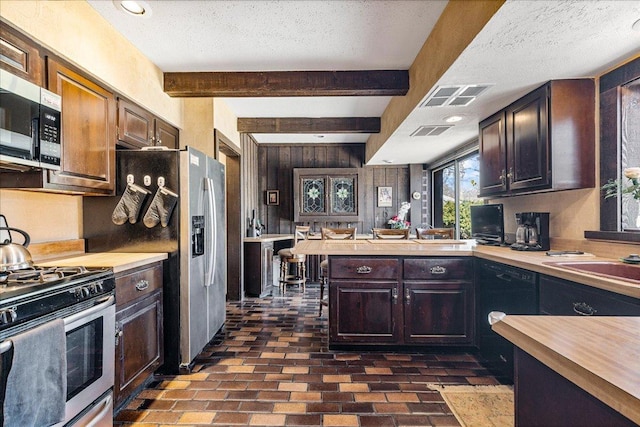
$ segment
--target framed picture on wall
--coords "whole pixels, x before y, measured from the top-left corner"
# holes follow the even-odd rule
[[[392,187],[388,186],[381,186],[377,188],[377,194],[378,198],[377,207],[392,207]]]
[[[267,190],[266,193],[266,204],[269,205],[279,205],[279,190]]]

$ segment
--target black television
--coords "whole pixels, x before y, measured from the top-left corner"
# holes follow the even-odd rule
[[[471,230],[472,238],[476,239],[478,244],[493,245],[500,245],[504,243],[504,225],[503,204],[486,204],[484,205],[474,205],[470,206],[471,225]]]

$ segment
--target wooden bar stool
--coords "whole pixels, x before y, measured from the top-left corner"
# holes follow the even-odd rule
[[[416,228],[416,234],[418,239],[454,239],[454,228],[429,228],[431,229],[423,228]]]
[[[355,240],[356,237],[357,227],[351,228],[321,228],[321,239],[324,240],[330,239],[339,240],[346,240],[348,239]],[[325,255],[325,259],[320,264],[320,286],[319,309],[319,316],[322,316],[322,306],[328,306],[328,301],[324,297],[324,293],[325,285],[327,285],[328,271],[328,260]]]
[[[377,228],[373,228],[372,231],[374,239],[409,239],[410,229],[391,229]]]
[[[291,248],[284,248],[277,252],[280,258],[280,270],[279,285],[281,294],[284,295],[287,285],[298,285],[304,294],[306,279],[306,254],[294,254]],[[299,240],[306,240],[310,230],[310,226],[296,226],[294,237],[294,248]]]

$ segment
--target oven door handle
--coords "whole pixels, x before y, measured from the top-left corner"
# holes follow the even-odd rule
[[[72,315],[63,319],[66,326],[67,325],[98,312],[109,306],[114,304],[116,298],[112,295],[97,301],[95,306],[81,312]]]
[[[86,427],[94,427],[100,425],[99,423],[107,419],[107,414],[112,407],[112,396],[110,393],[101,403],[103,407],[98,414],[91,419],[86,425]]]

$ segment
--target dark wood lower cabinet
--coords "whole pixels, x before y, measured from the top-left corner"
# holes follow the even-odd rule
[[[404,282],[404,342],[412,344],[442,344],[469,345],[473,344],[473,315],[473,287],[471,283],[410,283]]]
[[[115,373],[115,394],[116,405],[124,402],[135,389],[146,381],[163,362],[163,355],[162,290],[158,290],[142,300],[132,304],[126,308],[117,312],[116,317],[117,331],[118,335],[116,344]]]
[[[330,341],[336,343],[388,343],[392,344],[400,342],[401,334],[401,306],[398,302],[398,282],[340,281],[331,283],[329,292],[330,298],[329,307]]]
[[[273,267],[274,245],[272,241],[256,241],[254,242],[244,242],[244,270],[245,292],[247,296],[254,297],[263,297],[272,294],[274,285],[273,274]]]
[[[574,427],[606,427],[613,426],[620,427],[638,425],[551,369],[518,347],[515,347],[515,379],[514,383],[515,413],[515,426],[520,427],[549,427],[553,426]]]
[[[390,345],[473,345],[475,341],[473,271],[471,259],[461,257],[399,258],[383,257],[349,257],[329,256],[329,344]]]
[[[164,362],[163,285],[163,269],[161,261],[122,272],[116,274],[116,336],[114,390],[114,399],[116,408],[125,403],[132,393],[149,379],[152,375]]]

